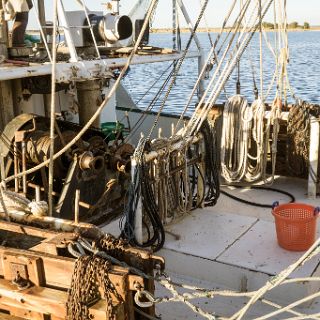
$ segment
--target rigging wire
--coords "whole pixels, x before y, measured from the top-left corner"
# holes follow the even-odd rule
[[[178,73],[185,59],[188,52],[197,29],[202,18],[206,8],[209,0],[205,0],[205,1],[202,7],[196,22],[194,26],[182,56],[179,60],[175,68],[174,67],[174,72],[171,81],[164,98],[161,104],[160,108],[158,112],[155,120],[150,130],[148,135],[148,139],[150,139],[151,135],[156,127],[166,102],[171,91],[173,86],[174,86]]]
[[[156,79],[145,92],[134,104],[128,111],[129,112],[133,111],[136,107],[147,95],[154,87],[172,66],[173,62],[167,67],[166,67]],[[142,110],[142,114],[133,127],[126,140],[127,141],[132,134],[131,133],[142,119],[144,118],[147,113],[153,109],[154,105],[152,102],[154,99],[154,97],[152,101],[151,101],[146,109]],[[160,91],[163,86],[163,83],[155,95],[158,96]],[[120,122],[121,122],[126,118],[125,114],[119,121]]]
[[[158,90],[156,94],[151,101],[146,109],[142,111],[142,113],[138,120],[136,122],[128,136],[126,137],[125,141],[128,141],[137,131],[143,123],[144,119],[145,119],[149,112],[151,112],[156,105],[157,101],[160,99],[161,95],[165,89],[174,71],[172,70],[166,78],[159,89]],[[172,62],[167,69],[166,68],[165,72],[173,66]]]
[[[211,59],[212,55],[214,55],[215,62],[219,65],[217,58],[224,45],[224,41],[217,53],[215,55],[215,49],[221,37],[229,19],[234,9],[237,2],[237,0],[234,0],[223,23],[219,33],[217,37],[213,46],[212,46],[207,58],[206,62],[205,62],[201,71],[193,88],[186,105],[180,116],[180,117],[175,127],[175,132],[176,132],[187,111],[190,106],[193,97],[202,78],[205,74],[207,66],[209,63]],[[226,40],[231,33],[231,27],[225,39]],[[235,26],[239,27],[241,23],[235,25]],[[247,0],[246,4],[247,3],[252,0]],[[233,34],[232,40],[234,39],[234,35]],[[238,18],[237,16],[236,20],[236,22]],[[204,96],[206,93],[205,91]],[[211,64],[213,64],[212,61]],[[199,104],[201,103],[200,101]]]
[[[218,82],[216,78],[218,74],[222,67],[222,64],[227,54],[229,47],[228,47],[219,63],[211,80],[203,96],[200,101],[198,106],[196,110],[184,131],[187,138],[189,137],[197,131],[205,119],[207,114],[218,97],[225,83],[229,78],[237,62],[250,42],[257,27],[256,23],[251,23],[251,27],[248,27],[248,22],[243,26],[239,41],[243,37],[244,39],[237,49],[233,50],[233,53],[228,62],[224,67],[222,72],[218,78]],[[273,0],[270,0],[269,3],[266,3],[264,14],[265,14]],[[211,89],[211,92],[204,106],[202,106],[203,102]],[[256,22],[257,18],[253,18],[254,9],[249,20],[254,19]],[[242,14],[239,21],[240,22],[242,21],[244,14]],[[250,3],[248,0],[248,5]],[[239,28],[239,22],[238,25]]]

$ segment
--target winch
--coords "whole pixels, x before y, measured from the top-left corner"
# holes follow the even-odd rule
[[[120,207],[125,198],[126,189],[130,176],[130,157],[134,150],[133,146],[122,141],[122,136],[118,135],[111,140],[101,130],[92,128],[73,146],[54,161],[53,182],[53,191],[52,195],[55,201],[55,216],[72,219],[76,208],[79,208],[80,220],[98,223],[107,222]],[[1,178],[5,179],[9,174],[17,174],[26,170],[49,159],[51,142],[49,131],[49,118],[29,114],[21,114],[8,123],[1,137],[0,145],[1,163]],[[15,179],[12,184],[8,184],[6,188],[13,190],[17,193],[22,193],[30,199],[34,198],[38,201],[47,199],[48,193],[48,167],[41,170]],[[54,145],[55,153],[62,149],[66,144],[73,140],[83,126],[77,124],[56,120],[56,134],[54,138]],[[77,201],[75,196],[77,192],[81,195]]]

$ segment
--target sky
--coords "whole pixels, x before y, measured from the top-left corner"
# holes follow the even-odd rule
[[[308,22],[312,25],[320,25],[320,0],[287,0],[287,5],[288,23],[296,21],[300,24]],[[209,0],[208,6],[206,12],[206,19],[209,27],[219,27],[222,23],[223,20],[232,1],[233,0]],[[156,28],[167,28],[171,26],[171,6],[172,0],[159,0],[156,17],[152,26]],[[200,10],[200,0],[184,0],[184,3],[187,8],[192,20],[195,21]],[[108,1],[98,0],[84,0],[87,6],[91,10],[100,10],[103,8],[102,3],[106,3]],[[125,14],[129,12],[135,2],[134,0],[120,0],[121,9],[121,13]],[[79,7],[74,0],[63,0],[67,10],[77,10]],[[45,0],[47,20],[49,20],[52,15],[52,0]],[[30,14],[30,17],[28,29],[33,29],[38,28],[34,18],[34,12]],[[273,15],[269,14],[265,20],[269,21],[273,21]],[[185,26],[183,19],[181,19],[181,25]],[[203,22],[200,26],[204,26]]]

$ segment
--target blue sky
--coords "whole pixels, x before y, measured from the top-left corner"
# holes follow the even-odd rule
[[[301,24],[305,21],[307,21],[312,25],[320,25],[320,0],[287,0],[287,4],[288,22],[297,21]],[[209,26],[213,27],[220,26],[231,2],[231,0],[210,0],[208,6],[206,15]],[[159,3],[156,18],[154,22],[154,27],[169,27],[171,24],[171,0],[160,0]],[[183,0],[190,14],[191,18],[195,21],[199,12],[200,6],[200,0]],[[101,0],[84,0],[90,10],[101,10],[103,2],[108,2]],[[122,13],[127,13],[131,8],[135,2],[134,0],[122,0],[120,1]],[[74,0],[64,0],[66,8],[71,10],[79,8]],[[49,20],[52,15],[52,0],[45,0],[47,11],[47,16]],[[33,12],[30,16],[29,28],[36,28]],[[265,20],[273,20],[272,15],[268,15]],[[183,26],[185,21],[180,21]]]

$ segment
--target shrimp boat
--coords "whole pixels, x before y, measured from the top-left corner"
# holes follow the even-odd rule
[[[120,0],[112,0],[98,11],[92,11],[84,0],[72,1],[72,10],[66,10],[71,1],[53,0],[53,23],[46,22],[50,12],[43,0],[28,1],[38,25],[38,37],[29,37],[28,46],[14,45],[27,15],[10,32],[6,18],[14,1],[1,1],[0,48],[0,124],[1,128],[0,151],[0,226],[0,319],[319,319],[319,242],[316,238],[319,138],[319,106],[301,100],[291,89],[287,69],[289,54],[287,31],[286,0],[258,0],[233,1],[207,55],[196,33],[200,22],[206,19],[207,0],[202,1],[198,19],[193,23],[182,0],[172,0],[173,46],[165,48],[149,45],[150,29],[159,0],[138,0],[127,15],[120,13]],[[260,47],[257,55],[260,65],[260,90],[254,81],[255,100],[250,104],[240,93],[240,83],[235,95],[218,104],[230,76],[239,69],[239,63],[256,33]],[[169,62],[168,75],[155,81],[159,89],[142,111],[121,82],[132,66]],[[278,245],[273,218],[282,203],[295,202],[304,204],[294,208],[308,214],[304,237],[310,241],[289,251]],[[179,85],[179,70],[190,59],[198,61],[198,76],[186,102],[181,105],[181,114],[176,116],[166,111],[166,103],[173,88]],[[263,85],[263,45],[265,41],[274,57],[274,74],[267,94]],[[183,16],[191,31],[184,48],[180,43],[179,15]],[[263,19],[270,10],[274,15],[273,44],[264,28]],[[299,235],[300,223],[289,227],[285,239]],[[288,104],[288,92],[293,96],[293,104]],[[275,96],[267,102],[273,87]]]

